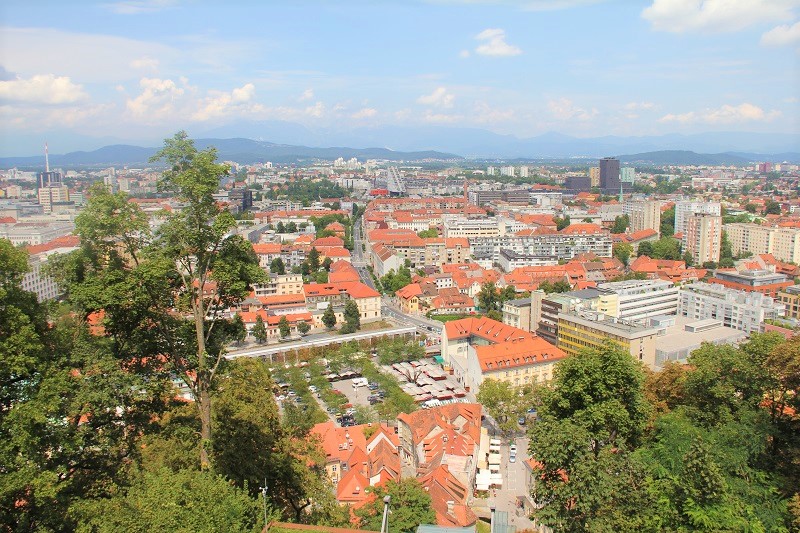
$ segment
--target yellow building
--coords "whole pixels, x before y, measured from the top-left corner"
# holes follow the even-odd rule
[[[652,369],[656,368],[656,339],[659,334],[660,329],[633,325],[608,317],[601,313],[585,312],[580,314],[566,313],[559,313],[558,338],[558,347],[569,355],[574,355],[586,348],[601,348],[606,342],[610,341],[629,353],[637,360],[642,362]]]
[[[591,167],[589,171],[590,183],[590,187],[599,187],[600,183],[600,167]]]
[[[778,293],[777,300],[785,305],[785,317],[787,318],[800,319],[800,286],[795,285],[786,288]]]

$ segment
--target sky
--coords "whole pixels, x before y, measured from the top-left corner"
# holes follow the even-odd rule
[[[611,135],[631,136],[718,131],[800,133],[800,0],[319,0],[206,2],[198,0],[47,1],[5,0],[0,7],[0,143],[11,143],[14,138],[43,138],[52,130],[69,131],[79,138],[103,137],[127,140],[161,138],[182,128],[198,132],[244,121],[279,120],[298,123],[310,128],[354,128],[390,125],[474,127],[525,138],[552,131],[580,137]]]

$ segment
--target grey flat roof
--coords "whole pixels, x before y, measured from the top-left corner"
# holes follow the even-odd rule
[[[681,316],[677,316],[674,326],[667,327],[665,335],[658,337],[657,344],[657,349],[665,351],[674,351],[695,346],[705,342],[719,342],[726,341],[733,342],[745,336],[745,332],[737,330],[721,325],[719,327],[698,332],[690,332],[685,329],[686,324],[705,324],[709,322],[719,322],[713,319],[705,320],[699,320]]]

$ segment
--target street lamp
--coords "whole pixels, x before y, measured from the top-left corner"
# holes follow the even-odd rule
[[[264,519],[265,529],[267,526],[267,505],[266,501],[267,495],[267,482],[266,477],[264,481],[264,486],[261,487],[261,492],[263,499],[263,505]]]

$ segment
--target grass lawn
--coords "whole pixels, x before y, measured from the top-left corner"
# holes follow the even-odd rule
[[[396,327],[396,326],[384,320],[380,320],[378,321],[372,322],[361,325],[360,332],[368,331],[372,331],[384,329],[388,329]]]
[[[441,314],[439,315],[431,315],[430,319],[439,321],[445,323],[450,321],[459,320],[465,318],[469,318],[471,317],[478,318],[482,315],[474,314]]]

